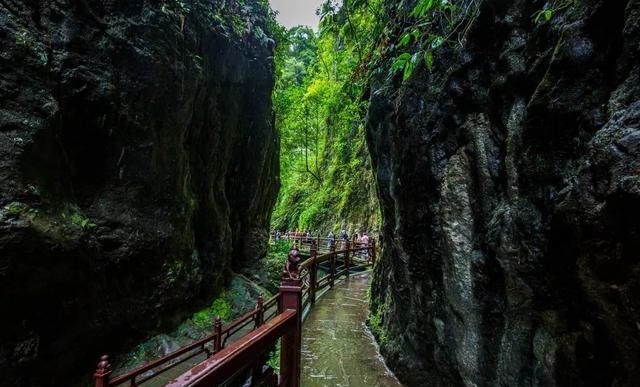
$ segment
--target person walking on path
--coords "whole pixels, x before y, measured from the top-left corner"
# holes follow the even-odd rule
[[[370,257],[368,249],[369,245],[369,237],[367,233],[365,231],[360,239],[361,248],[362,247],[367,249],[365,251],[364,249],[364,254],[368,262]]]
[[[341,249],[346,249],[347,243],[349,241],[349,237],[345,229],[344,228],[341,232],[342,243],[341,244]]]
[[[332,244],[336,243],[335,242],[335,236],[333,232],[331,230],[327,236],[328,243],[327,244],[327,248],[330,249]]]

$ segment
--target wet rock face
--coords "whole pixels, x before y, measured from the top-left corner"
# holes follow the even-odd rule
[[[431,72],[419,66],[403,86],[398,80],[376,79],[372,84],[367,138],[377,174],[384,221],[383,252],[372,289],[372,311],[382,327],[381,350],[400,378],[411,386],[636,386],[640,384],[640,78],[640,4],[636,1],[580,1],[556,13],[550,21],[533,22],[532,15],[544,2],[517,0],[494,2],[476,2],[480,10],[463,47],[441,49]]]
[[[60,1],[4,1],[0,6],[0,294],[0,386],[70,385],[77,375],[89,376],[100,353],[122,350],[128,341],[178,322],[227,282],[229,272],[258,257],[265,249],[269,215],[277,193],[278,141],[272,122],[270,98],[273,82],[273,44],[258,5],[249,1],[246,7],[209,1]]]

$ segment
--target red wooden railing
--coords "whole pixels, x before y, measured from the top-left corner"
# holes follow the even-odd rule
[[[365,244],[359,241],[345,241],[338,237],[330,238],[318,236],[307,236],[302,234],[286,236],[284,235],[277,241],[272,231],[270,235],[270,243],[284,242],[285,243],[296,244],[301,252],[308,253],[314,241],[317,248],[318,253],[326,253],[330,252],[330,245],[334,243],[342,250],[347,249],[346,244],[349,243],[350,248],[356,248],[354,247],[364,248],[369,246],[369,244]],[[374,238],[370,236],[370,242],[374,242]]]
[[[261,386],[299,387],[300,369],[301,328],[304,309],[314,305],[319,291],[327,287],[333,287],[335,280],[341,276],[349,276],[351,269],[375,264],[376,248],[374,240],[367,247],[345,242],[342,250],[336,251],[335,243],[331,244],[328,253],[318,255],[318,245],[315,239],[310,245],[310,258],[300,264],[299,275],[291,278],[284,273],[279,293],[265,301],[260,297],[255,308],[223,328],[219,318],[214,322],[214,333],[159,359],[155,360],[117,377],[111,378],[112,371],[108,355],[102,356],[94,374],[96,387],[115,387],[126,384],[133,387],[138,386],[197,356],[206,355],[206,359],[169,383],[165,387],[216,387],[243,372],[250,371],[252,387]],[[277,339],[281,339],[280,372],[278,377],[270,368],[265,366],[269,353],[275,346]],[[227,346],[227,342],[233,335],[248,327],[252,330]],[[326,272],[320,279],[318,275],[324,266]]]
[[[327,287],[333,288],[336,279],[342,276],[350,276],[350,271],[356,268],[361,268],[375,264],[376,256],[376,248],[375,241],[371,241],[369,244],[365,245],[347,241],[339,242],[342,246],[342,250],[336,252],[336,243],[331,244],[328,253],[318,255],[318,244],[312,243],[310,249],[310,258],[300,265],[300,277],[304,284],[302,296],[302,304],[303,310],[309,306],[315,303],[318,292]],[[324,263],[327,268],[327,272],[322,277],[318,278],[319,269]]]

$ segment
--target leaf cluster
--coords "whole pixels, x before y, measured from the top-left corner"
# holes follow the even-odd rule
[[[390,69],[390,76],[402,71],[402,82],[406,81],[411,75],[418,64],[422,61],[428,70],[432,70],[437,51],[445,44],[452,45],[458,44],[462,45],[466,34],[478,13],[478,7],[473,0],[458,6],[449,0],[418,0],[406,15],[400,8],[399,12],[403,21],[404,27],[392,48],[397,52]]]
[[[210,329],[214,324],[215,318],[220,317],[223,322],[229,322],[231,315],[231,306],[228,301],[226,293],[223,292],[220,296],[213,301],[210,306],[195,313],[194,314],[191,319],[195,326],[204,329]]]
[[[576,0],[556,0],[552,1],[546,2],[543,8],[535,12],[533,16],[534,23],[549,22],[556,15],[561,11],[572,6],[576,4]]]

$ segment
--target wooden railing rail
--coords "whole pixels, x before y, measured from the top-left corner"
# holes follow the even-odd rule
[[[330,247],[333,242],[336,245],[340,251],[345,250],[345,244],[348,242],[352,248],[359,247],[365,248],[375,243],[375,238],[370,237],[368,245],[361,241],[354,241],[352,240],[346,241],[337,236],[333,238],[324,237],[319,235],[308,237],[304,235],[292,236],[288,236],[282,235],[279,240],[292,244],[296,243],[300,251],[305,253],[309,250],[314,241],[319,253],[326,253],[330,251]],[[271,235],[270,240],[274,242],[276,241],[274,234],[272,232]]]
[[[337,243],[332,243],[328,253],[318,255],[318,246],[316,242],[313,242],[310,247],[310,254],[309,258],[300,264],[300,277],[305,285],[302,295],[302,305],[303,309],[310,305],[314,305],[319,291],[328,286],[333,287],[336,279],[342,276],[348,277],[352,268],[372,265],[375,261],[376,254],[375,249],[375,242],[365,245],[347,241],[340,242],[345,248],[336,252],[335,248]],[[318,279],[318,266],[329,261],[329,269],[328,273]],[[364,261],[356,264],[356,257],[364,256]],[[342,265],[338,266],[337,262],[340,257],[343,260]]]
[[[263,355],[264,349],[269,347],[288,332],[296,328],[297,311],[289,309],[281,313],[275,318],[249,333],[231,345],[169,383],[165,387],[205,387],[216,386],[236,375],[239,371],[247,369]]]
[[[95,387],[115,387],[127,383],[131,386],[137,386],[199,355],[206,354],[207,358],[224,348],[229,337],[253,322],[256,328],[266,321],[273,319],[277,314],[276,304],[280,295],[279,293],[264,302],[260,296],[255,309],[246,313],[223,328],[219,316],[214,323],[214,333],[192,343],[162,357],[134,369],[122,375],[110,378],[112,372],[108,355],[102,356],[95,374],[96,382]],[[274,309],[272,313],[265,313],[270,309]]]
[[[315,303],[318,291],[328,286],[332,287],[339,276],[349,276],[349,270],[354,267],[372,265],[376,259],[376,246],[373,240],[366,247],[349,242],[339,242],[345,247],[337,252],[335,242],[330,244],[328,253],[318,255],[318,237],[310,245],[310,258],[299,265],[299,277],[295,276],[290,277],[283,275],[279,293],[265,301],[259,296],[256,308],[230,323],[223,328],[219,316],[214,323],[214,333],[163,357],[139,367],[120,376],[110,378],[112,372],[108,356],[102,356],[94,374],[96,387],[115,387],[128,382],[130,386],[135,387],[198,355],[206,354],[206,359],[170,383],[167,387],[214,387],[222,384],[229,378],[243,370],[251,369],[252,381],[251,386],[257,386],[258,381],[270,380],[269,385],[276,385],[280,387],[299,387],[302,312],[304,308]],[[280,381],[267,367],[263,367],[266,360],[265,354],[273,348],[278,338],[281,338]],[[233,335],[248,327],[252,330],[248,334],[227,346],[227,340]],[[327,274],[318,279],[318,267],[329,261],[329,269]],[[355,265],[357,256],[364,256],[364,262]],[[338,268],[337,261],[342,258],[342,264]]]
[[[248,312],[232,322],[223,329],[221,333],[222,347],[226,345],[227,340],[234,334],[249,326],[252,322],[254,324],[254,328],[263,324],[264,322],[265,311],[277,304],[279,295],[277,294],[264,302],[262,301],[262,297],[259,297],[256,307],[253,311]],[[272,319],[274,315],[267,315],[267,317],[271,316]]]
[[[317,251],[312,246],[310,252],[310,258],[300,264],[301,271],[311,271],[313,265],[317,265],[331,260],[331,264],[335,266],[335,261],[341,254],[344,259],[343,268],[354,266],[352,265],[354,257],[356,253],[362,254],[366,254],[367,260],[367,264],[375,264],[376,253],[375,248],[375,242],[365,247],[354,247],[349,241],[345,249],[338,251],[333,250],[328,253],[320,255],[317,255]]]

